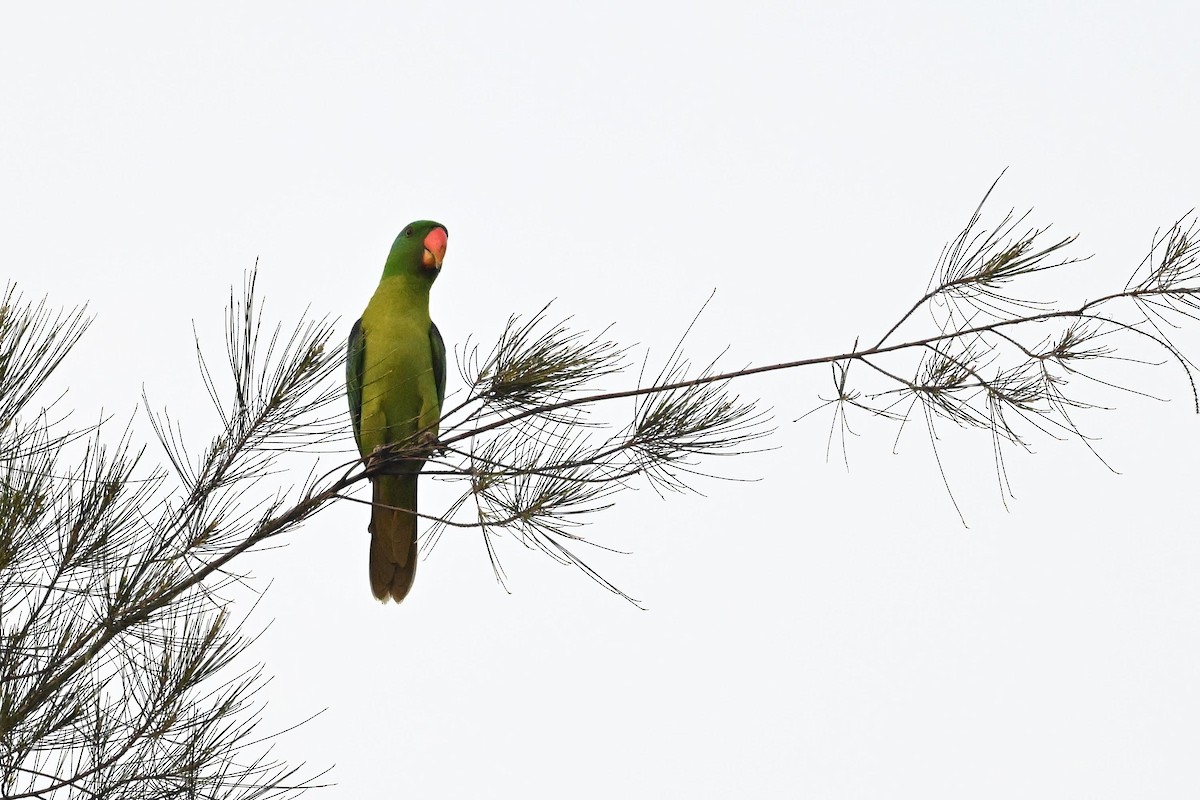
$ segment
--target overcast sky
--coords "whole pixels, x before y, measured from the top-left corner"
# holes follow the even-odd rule
[[[218,354],[224,300],[257,258],[269,315],[294,321],[304,309],[339,317],[346,333],[372,293],[392,238],[408,220],[431,217],[449,227],[449,250],[431,307],[449,346],[494,338],[509,313],[533,313],[551,299],[558,314],[664,357],[700,303],[717,291],[689,346],[699,362],[727,347],[730,366],[825,355],[880,334],[923,292],[935,259],[1003,168],[992,215],[1017,207],[1097,255],[1066,284],[1086,298],[1122,285],[1155,233],[1199,203],[1197,5],[1189,3],[654,3],[437,3],[9,3],[0,14],[0,261],[26,293],[65,307],[86,302],[97,320],[61,373],[81,417],[134,415],[142,388],[201,445],[216,431],[191,351],[192,324]],[[250,628],[275,620],[250,654],[268,665],[269,722],[277,727],[329,710],[276,745],[280,756],[334,768],[329,797],[580,797],[1059,798],[1194,797],[1199,790],[1200,552],[1193,506],[1197,420],[1180,374],[1112,367],[1107,376],[1151,384],[1168,404],[1123,395],[1116,410],[1085,417],[1115,475],[1075,443],[1039,441],[1035,455],[1010,460],[1016,499],[1001,505],[987,435],[946,436],[944,455],[968,528],[949,503],[925,436],[865,422],[850,445],[851,470],[824,458],[828,415],[792,422],[829,393],[826,370],[778,373],[742,384],[777,410],[776,451],[713,466],[748,482],[697,481],[701,495],[632,494],[592,523],[591,536],[634,554],[597,559],[604,573],[648,606],[644,613],[510,539],[500,543],[512,595],[497,586],[478,533],[447,535],[424,563],[404,605],[381,607],[368,592],[366,509],[343,502],[246,566],[268,590]]]

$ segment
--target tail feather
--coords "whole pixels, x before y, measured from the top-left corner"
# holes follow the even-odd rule
[[[417,540],[417,516],[398,509],[417,510],[417,476],[408,476],[381,476],[373,480],[373,503],[370,530],[372,535],[370,551],[369,572],[372,591],[375,597],[385,603],[390,598],[399,604],[410,590],[414,579],[418,553]]]

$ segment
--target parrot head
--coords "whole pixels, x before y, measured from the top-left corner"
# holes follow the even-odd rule
[[[394,241],[385,266],[385,275],[394,274],[422,275],[431,281],[435,279],[441,268],[447,246],[448,230],[439,223],[427,220],[419,220],[411,223],[404,228]]]

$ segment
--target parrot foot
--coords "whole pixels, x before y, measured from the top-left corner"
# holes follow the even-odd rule
[[[441,446],[436,434],[431,431],[427,431],[420,433],[417,439],[417,449],[424,455],[443,455],[445,452],[445,447]]]
[[[368,473],[376,473],[380,471],[381,466],[384,462],[386,455],[386,446],[379,446],[370,454],[362,459]]]
[[[365,460],[367,473],[377,475],[400,474],[406,471],[403,466],[405,459],[392,445],[379,445]]]
[[[440,446],[436,434],[427,431],[416,436],[409,447],[398,447],[394,445],[380,445],[364,459],[368,473],[380,475],[394,475],[407,474],[420,470],[420,465],[427,457],[436,453],[444,453],[446,449]]]

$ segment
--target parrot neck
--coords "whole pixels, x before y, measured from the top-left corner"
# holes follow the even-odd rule
[[[381,280],[406,287],[411,291],[420,293],[427,297],[434,281],[437,277],[437,273],[430,273],[423,269],[415,271],[410,267],[401,267],[394,264],[389,260],[385,265]]]
[[[422,275],[415,275],[410,272],[389,274],[386,269],[375,294],[387,295],[391,302],[421,308],[428,309],[430,292],[432,281]]]
[[[390,253],[384,265],[383,278],[405,278],[411,281],[415,285],[423,284],[428,288],[437,277],[437,272],[423,267],[419,258],[414,257],[411,253],[402,252],[400,253]]]

